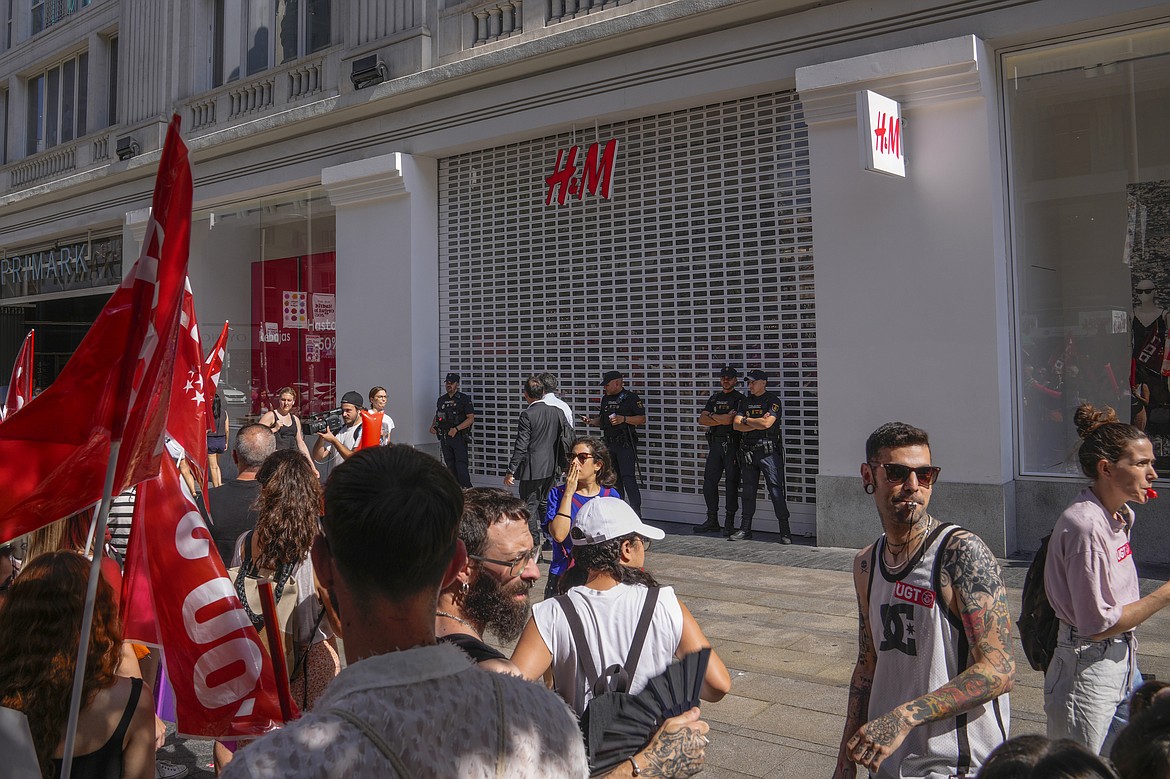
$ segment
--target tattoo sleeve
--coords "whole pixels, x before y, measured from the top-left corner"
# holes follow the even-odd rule
[[[951,539],[943,553],[940,584],[947,603],[939,605],[945,608],[953,602],[962,622],[970,650],[967,669],[938,689],[905,705],[908,720],[915,724],[948,718],[986,702],[1011,689],[1014,673],[1014,663],[1010,654],[1010,621],[1006,601],[1006,592],[997,561],[983,541],[969,532],[959,532]]]

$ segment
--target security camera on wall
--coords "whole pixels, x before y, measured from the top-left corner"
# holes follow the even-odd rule
[[[355,89],[360,89],[381,83],[388,78],[388,68],[379,56],[375,54],[353,60],[351,68],[351,80]]]

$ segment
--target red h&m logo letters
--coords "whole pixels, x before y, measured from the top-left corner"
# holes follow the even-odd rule
[[[581,147],[573,146],[567,150],[559,148],[554,172],[545,178],[547,188],[546,205],[551,205],[555,194],[557,205],[564,205],[569,195],[583,201],[586,190],[591,195],[599,194],[606,199],[611,199],[614,166],[618,144],[617,138],[605,142],[604,148],[596,142],[588,146],[584,164],[578,176],[577,158]]]
[[[895,584],[894,594],[895,598],[917,605],[923,606],[927,608],[933,608],[935,601],[935,595],[932,590],[918,587],[908,584],[900,582]]]
[[[877,125],[874,129],[875,143],[874,148],[875,152],[892,155],[896,158],[902,158],[901,135],[901,120],[896,116],[882,112],[878,112]]]

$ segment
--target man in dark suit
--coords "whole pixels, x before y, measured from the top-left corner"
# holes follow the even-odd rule
[[[523,384],[523,397],[529,405],[520,415],[513,453],[504,481],[505,486],[512,486],[518,477],[520,484],[520,497],[527,505],[529,513],[529,528],[535,544],[541,544],[540,520],[546,515],[547,496],[558,474],[564,467],[564,461],[571,446],[573,431],[560,409],[540,402],[545,393],[543,382],[535,375],[527,378]]]

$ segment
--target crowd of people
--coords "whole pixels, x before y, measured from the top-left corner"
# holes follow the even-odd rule
[[[290,687],[303,716],[256,740],[216,742],[215,769],[225,777],[428,776],[689,776],[703,769],[709,736],[698,701],[717,702],[731,690],[731,674],[687,606],[648,566],[648,550],[665,532],[644,521],[629,486],[632,463],[619,452],[646,418],[640,399],[623,389],[621,374],[607,373],[601,413],[583,420],[604,435],[574,437],[572,411],[555,396],[556,377],[537,373],[522,382],[525,407],[504,485],[520,492],[466,485],[466,433],[475,410],[451,373],[434,417],[446,464],[407,445],[392,445],[385,388],[343,395],[340,429],[322,431],[310,451],[291,391],[278,393],[281,407],[235,432],[231,454],[239,474],[207,493],[207,527],[245,611],[259,629],[265,620],[254,582],[273,581]],[[903,423],[882,424],[866,441],[860,482],[873,501],[882,534],[854,558],[853,575],[859,610],[858,648],[834,777],[855,777],[859,766],[873,777],[1170,777],[1170,695],[1164,682],[1142,685],[1134,629],[1170,602],[1170,583],[1141,597],[1130,540],[1135,505],[1148,501],[1156,474],[1149,438],[1112,414],[1086,405],[1077,410],[1080,464],[1089,484],[1055,522],[1043,585],[1061,626],[1044,687],[1048,734],[1010,738],[1010,694],[1016,674],[1006,590],[996,558],[979,536],[928,511],[940,475],[926,431]],[[0,634],[28,636],[25,642],[0,641],[0,705],[25,713],[42,776],[60,775],[67,711],[88,576],[92,515],[83,513],[35,532],[24,547],[0,546]],[[118,619],[119,555],[113,544],[99,586],[75,750],[74,776],[163,776],[154,753],[165,737],[155,690],[167,681],[151,651],[122,640]],[[711,499],[704,529],[750,537],[751,506],[736,530],[731,485],[763,475],[780,515],[784,497],[770,488],[779,411],[762,371],[748,372],[749,394],[735,398],[738,373],[729,367],[698,422],[708,428],[713,482],[726,475],[730,492],[723,524]],[[639,697],[665,675],[702,657],[691,698],[678,691],[677,710],[664,708],[617,761],[600,764],[596,719],[613,716],[613,696]],[[553,549],[541,603],[531,602],[545,539]],[[745,463],[727,446],[735,433],[737,451],[755,454]]]

